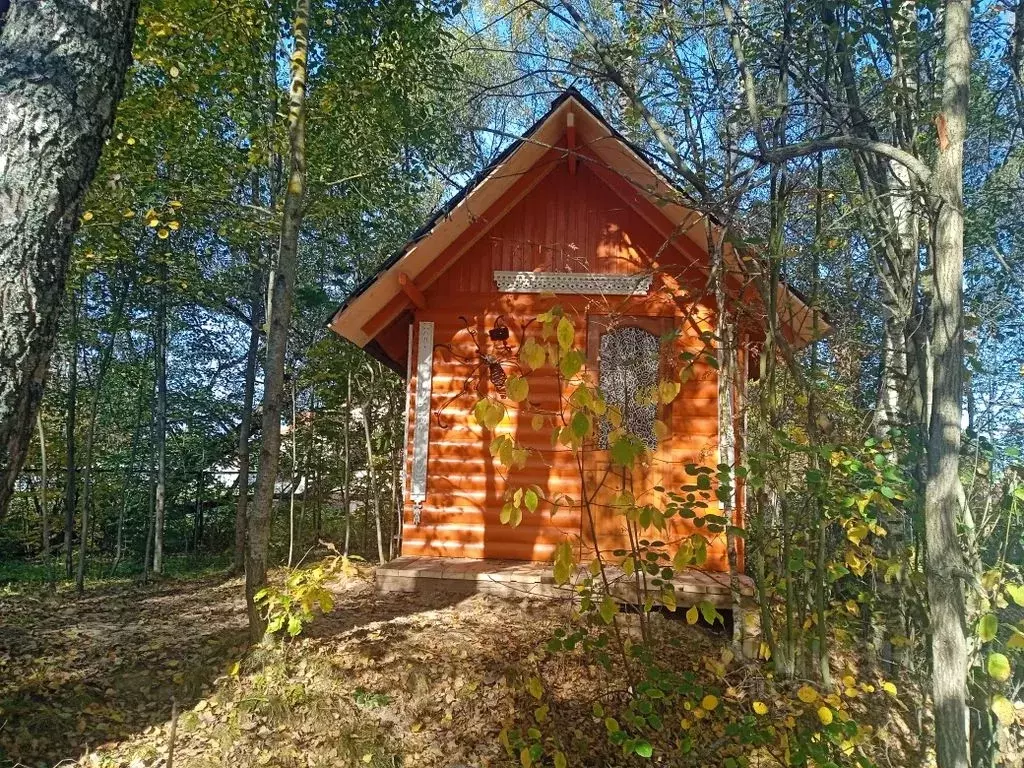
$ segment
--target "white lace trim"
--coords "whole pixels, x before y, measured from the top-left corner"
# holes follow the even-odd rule
[[[611,274],[560,272],[502,271],[495,270],[494,278],[499,291],[506,293],[542,293],[592,295],[644,295],[648,293],[653,280],[653,273],[642,273],[625,275]]]

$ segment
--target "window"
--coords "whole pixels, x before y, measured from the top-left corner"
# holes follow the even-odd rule
[[[623,415],[622,428],[639,439],[651,450],[657,449],[657,440],[654,427],[657,416],[657,406],[651,397],[652,390],[657,386],[660,367],[660,337],[652,331],[632,325],[622,325],[599,332],[599,386],[608,405],[617,407]],[[607,449],[611,424],[603,419],[598,429],[598,448]]]

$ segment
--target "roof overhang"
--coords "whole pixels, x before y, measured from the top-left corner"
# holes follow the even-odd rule
[[[427,270],[443,253],[449,266],[532,188],[527,175],[552,150],[567,155],[571,151],[565,144],[566,124],[573,124],[577,149],[609,182],[628,186],[623,194],[641,196],[656,206],[670,226],[668,235],[683,251],[711,252],[709,238],[721,236],[723,229],[714,219],[685,204],[686,199],[657,169],[656,165],[606,122],[583,96],[571,88],[553,102],[550,110],[421,229],[405,247],[386,261],[377,273],[361,284],[333,315],[328,324],[334,332],[365,348],[379,331],[396,318],[412,301],[403,290],[410,282],[422,291],[439,278],[438,270]],[[798,348],[827,334],[832,328],[823,312],[814,312],[798,291],[780,283],[776,302],[780,317]],[[749,274],[755,260],[743,257],[728,240],[723,247],[729,273]],[[503,210],[494,215],[498,202],[504,202]],[[445,253],[454,245],[458,253]],[[534,174],[534,185],[543,175]],[[488,221],[480,220],[488,212]]]

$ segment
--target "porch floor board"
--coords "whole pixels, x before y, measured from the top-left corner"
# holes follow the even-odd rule
[[[560,586],[555,583],[551,563],[494,559],[404,556],[379,566],[376,571],[376,589],[383,592],[455,592],[467,594],[481,592],[513,596],[526,596],[546,598],[566,597],[572,593],[573,587],[584,575],[586,566],[579,566],[569,584]],[[731,606],[729,574],[689,569],[673,578],[678,606],[689,606],[705,600],[725,609]],[[608,571],[620,599],[629,599],[637,592],[633,580],[617,567],[610,567]],[[754,583],[748,576],[740,575],[739,579],[741,595],[746,603],[754,596]]]

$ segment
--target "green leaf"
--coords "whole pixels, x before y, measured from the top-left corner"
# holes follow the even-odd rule
[[[518,376],[511,376],[506,383],[506,390],[508,398],[514,402],[521,402],[527,399],[529,391],[529,386],[526,379]]]
[[[997,615],[989,613],[985,615],[979,620],[977,628],[977,635],[982,642],[988,642],[996,638],[999,623]]]
[[[1024,632],[1014,627],[1012,629],[1012,633],[1007,643],[1007,647],[1011,649],[1024,649]]]
[[[526,364],[529,368],[535,370],[542,367],[545,361],[545,351],[543,346],[539,344],[531,337],[522,346],[519,353],[521,361]]]
[[[622,435],[612,443],[610,451],[610,457],[613,464],[622,467],[632,467],[640,453],[640,450],[636,441],[628,435]]]
[[[575,331],[573,325],[569,319],[564,316],[560,318],[557,325],[556,336],[560,348],[564,351],[569,350],[573,343],[575,335]]]
[[[611,624],[618,609],[618,607],[614,600],[606,594],[601,603],[598,611],[603,621],[607,624]]]
[[[986,669],[990,677],[1000,682],[1008,680],[1012,672],[1009,660],[1003,653],[993,652],[988,655],[986,663]]]
[[[587,414],[581,411],[577,411],[573,416],[570,424],[572,432],[576,437],[581,438],[586,437],[590,430],[591,423]]]
[[[534,489],[531,488],[526,490],[523,497],[523,503],[530,512],[532,513],[536,511],[539,501],[539,497],[537,493]]]
[[[604,721],[604,724],[608,733],[617,733],[620,729],[619,725],[616,719],[611,717],[607,717]]]
[[[1005,591],[1018,606],[1024,607],[1024,585],[1018,584],[1006,584]]]
[[[707,623],[713,625],[716,620],[722,619],[721,615],[718,612],[713,604],[708,601],[701,601],[698,605],[702,616]]]
[[[571,350],[564,354],[559,364],[559,369],[564,378],[570,379],[582,368],[585,359],[582,353],[576,350]]]
[[[896,497],[896,493],[891,487],[883,485],[879,489],[880,493],[885,497],[889,499],[892,499]]]
[[[636,755],[645,758],[650,758],[653,754],[653,748],[649,741],[641,739],[635,743],[633,750]]]
[[[571,577],[574,564],[572,546],[568,541],[563,541],[557,546],[555,555],[554,576],[556,584],[563,585],[567,583]]]

